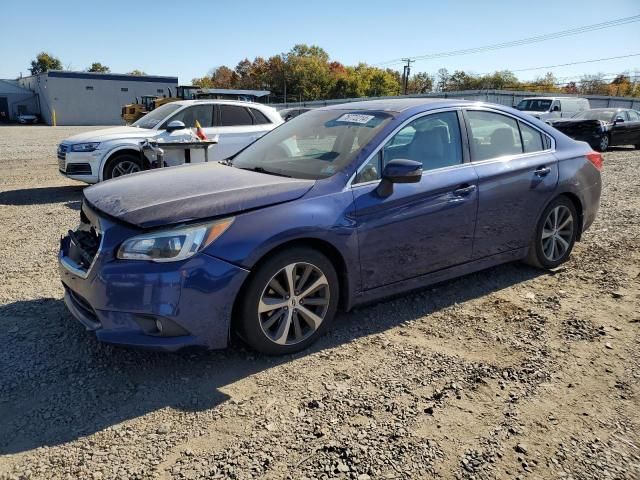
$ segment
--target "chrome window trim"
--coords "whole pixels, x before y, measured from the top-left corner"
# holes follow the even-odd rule
[[[474,160],[472,157],[470,163],[475,164],[481,164],[497,161],[504,161],[508,159],[523,158],[544,153],[554,153],[556,150],[556,142],[554,137],[528,121],[510,113],[484,106],[473,106],[468,108],[464,108],[465,111],[485,111],[506,116],[524,124],[537,131],[551,140],[551,147],[550,148],[535,152],[524,152],[520,154],[508,155],[482,160]],[[466,129],[470,131],[470,126]],[[472,138],[472,132],[469,132]]]
[[[451,111],[462,111],[463,112],[471,110],[480,111],[486,111],[503,115],[523,123],[549,138],[551,147],[547,149],[539,151],[503,156],[485,160],[478,160],[474,161],[472,157],[469,162],[464,162],[458,165],[454,165],[426,171],[425,174],[432,172],[441,171],[445,169],[459,168],[466,165],[482,164],[508,161],[519,158],[524,158],[545,153],[554,153],[556,150],[556,141],[554,137],[528,121],[510,113],[483,105],[472,105],[466,106],[447,107],[421,112],[406,120],[389,134],[380,144],[360,165],[350,177],[343,192],[356,186],[370,185],[381,182],[380,179],[354,184],[353,182],[358,174],[375,155],[377,155],[387,142],[409,123],[417,119],[427,115]],[[471,146],[469,144],[469,153],[471,157]],[[467,135],[471,132],[467,131]]]

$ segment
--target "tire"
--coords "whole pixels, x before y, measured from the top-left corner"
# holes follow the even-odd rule
[[[610,144],[610,140],[609,136],[605,134],[601,137],[600,141],[595,147],[596,150],[600,152],[604,152],[609,148]]]
[[[552,269],[557,267],[569,258],[577,237],[579,219],[574,205],[566,196],[560,196],[552,201],[544,210],[537,224],[535,233],[529,249],[529,253],[526,262],[535,267],[546,269]]]
[[[239,335],[247,344],[257,351],[270,355],[290,354],[305,349],[320,337],[329,327],[336,313],[339,297],[339,280],[333,264],[322,253],[309,248],[297,247],[275,253],[258,267],[241,293],[236,324]],[[289,287],[289,278],[294,278],[294,288]],[[265,297],[271,301],[264,302]]]
[[[129,174],[138,172],[143,170],[143,165],[141,159],[137,156],[125,153],[125,154],[116,155],[108,160],[104,170],[104,180],[106,180]]]

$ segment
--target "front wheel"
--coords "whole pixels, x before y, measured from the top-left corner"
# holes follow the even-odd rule
[[[332,263],[322,254],[316,250],[305,248],[293,248],[276,253],[260,265],[243,291],[243,296],[240,300],[238,327],[240,335],[251,347],[263,353],[274,355],[293,353],[304,349],[316,340],[329,327],[337,309],[339,293],[338,278]]]
[[[142,163],[139,157],[137,157],[131,154],[124,154],[122,155],[118,155],[108,160],[104,172],[104,179],[106,180],[142,171]]]
[[[548,205],[539,219],[533,241],[530,247],[527,263],[540,268],[550,269],[555,268],[566,261],[569,257],[577,237],[578,227],[578,218],[575,207],[569,199],[563,196],[557,198]]]

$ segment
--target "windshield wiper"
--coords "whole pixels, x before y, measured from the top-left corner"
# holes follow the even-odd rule
[[[278,176],[284,177],[291,178],[291,175],[289,175],[272,171],[264,169],[265,168],[261,167],[255,166],[257,167],[235,167],[237,168],[256,172],[261,173]]]

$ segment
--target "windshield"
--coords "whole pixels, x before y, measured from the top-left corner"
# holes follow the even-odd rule
[[[592,110],[588,111],[584,111],[577,114],[572,117],[573,119],[586,120],[600,120],[606,122],[612,122],[613,117],[616,112],[613,110]]]
[[[515,107],[519,110],[524,111],[537,111],[542,112],[547,111],[551,108],[552,100],[544,99],[529,99],[527,100],[523,100]]]
[[[156,109],[150,112],[132,124],[132,126],[137,127],[148,129],[152,129],[168,116],[183,106],[178,104],[173,103],[169,103],[159,107]]]
[[[387,124],[392,117],[389,113],[368,111],[321,110],[308,112],[293,119],[274,130],[242,151],[232,161],[234,167],[305,179],[319,179],[328,177],[343,169],[372,138],[379,131]]]

